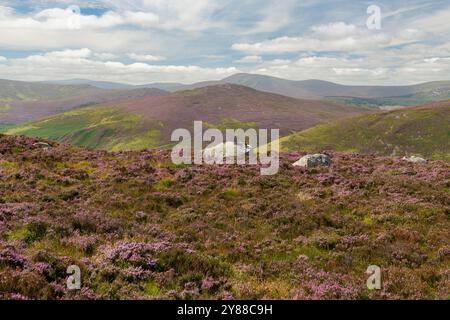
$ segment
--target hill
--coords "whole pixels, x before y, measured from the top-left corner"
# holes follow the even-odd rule
[[[243,85],[259,90],[271,92],[297,98],[327,99],[345,104],[362,105],[371,107],[388,106],[413,106],[429,102],[450,99],[450,81],[444,81],[432,82],[414,85],[402,86],[356,86],[342,85],[326,81],[316,80],[293,81],[274,77],[250,74],[237,74],[221,81],[225,82]]]
[[[450,99],[450,81],[437,81],[413,85],[395,86],[371,86],[363,85],[353,86],[337,84],[332,82],[319,80],[304,80],[298,81],[290,80],[264,75],[240,73],[217,81],[207,81],[190,84],[172,83],[153,83],[135,86],[127,84],[114,83],[86,80],[77,80],[55,81],[51,83],[74,84],[87,84],[103,88],[118,88],[122,89],[141,88],[157,88],[166,91],[174,92],[185,90],[189,90],[228,83],[245,86],[261,91],[279,94],[294,98],[305,99],[325,99],[339,103],[376,108],[380,107],[411,106],[415,106],[436,101],[442,101]]]
[[[99,88],[104,89],[133,89],[137,86],[122,83],[105,81],[97,81],[85,79],[70,79],[68,80],[59,80],[43,81],[42,83],[61,85],[88,85]]]
[[[264,92],[241,86],[226,84],[173,93],[172,95],[148,96],[137,99],[129,99],[118,102],[85,108],[81,108],[9,128],[3,129],[6,133],[41,137],[86,146],[110,150],[133,150],[170,144],[171,133],[178,128],[191,129],[195,120],[202,120],[206,127],[226,128],[280,128],[281,134],[288,134],[294,131],[305,129],[320,123],[367,112],[364,108],[340,105],[332,102],[301,100]]]
[[[419,155],[434,159],[450,159],[450,101],[421,107],[371,114],[320,125],[280,139],[284,150],[296,150],[317,151],[327,149],[350,152],[374,153],[380,155]]]
[[[436,161],[414,165],[396,158],[330,153],[334,168],[304,170],[290,165],[303,154],[282,154],[279,174],[272,176],[260,176],[258,166],[173,166],[167,151],[152,151],[112,153],[81,149],[52,142],[51,150],[44,150],[35,145],[37,139],[0,135],[0,299],[325,299],[446,299],[450,296],[448,272],[450,233],[448,186],[450,168],[448,162]],[[374,264],[382,267],[382,290],[369,291],[366,287],[367,267]],[[82,290],[68,290],[66,269],[70,265],[80,266],[82,276]]]
[[[142,88],[130,90],[122,90],[102,89],[92,86],[84,84],[80,85],[61,85],[31,82],[27,82],[4,80],[0,80],[0,124],[15,124],[31,120],[50,115],[74,108],[88,105],[141,97],[167,94],[167,92],[157,89]]]

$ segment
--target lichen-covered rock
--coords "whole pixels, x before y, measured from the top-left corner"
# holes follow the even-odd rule
[[[292,165],[298,167],[311,168],[319,166],[327,166],[327,167],[331,166],[332,162],[329,156],[324,154],[314,154],[310,155],[306,155]]]

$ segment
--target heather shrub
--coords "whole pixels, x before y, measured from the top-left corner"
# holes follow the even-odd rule
[[[27,234],[26,234],[24,239],[27,244],[30,244],[45,237],[47,230],[47,224],[43,222],[31,222],[27,227]]]
[[[32,260],[34,263],[34,268],[39,272],[44,275],[49,282],[54,281],[58,279],[66,279],[66,271],[67,267],[72,264],[66,260],[62,260],[47,250],[39,250],[33,255]]]
[[[35,221],[31,222],[25,226],[17,229],[13,231],[9,231],[7,234],[9,240],[23,240],[26,244],[30,245],[34,242],[40,240],[46,236],[47,230],[47,225],[45,222]]]
[[[23,270],[15,270],[8,268],[1,270],[0,277],[0,297],[6,298],[10,295],[20,296],[25,299],[54,299],[56,296],[54,291],[45,278],[37,273]]]
[[[55,144],[47,153],[34,148],[35,139],[0,136],[1,160],[16,164],[13,168],[0,168],[0,299],[239,299],[449,299],[449,192],[450,170],[448,162],[432,161],[419,165],[412,165],[399,159],[360,155],[332,153],[333,167],[304,170],[291,166],[303,153],[282,154],[279,174],[272,176],[260,176],[258,167],[226,165],[222,166],[170,165],[170,153],[164,151],[122,152],[112,153],[74,148]],[[65,285],[66,269],[72,263],[82,269],[82,290],[68,290]],[[382,290],[369,291],[366,287],[367,267],[374,264],[382,268]]]
[[[230,273],[230,269],[228,265],[215,258],[209,257],[196,253],[177,248],[173,248],[162,252],[158,255],[157,270],[161,272],[173,269],[177,274],[187,278],[195,278],[197,281],[203,278],[203,275],[208,275],[215,278],[227,275]]]
[[[227,200],[233,199],[239,196],[240,193],[238,189],[234,188],[226,188],[220,195],[220,197]]]
[[[5,247],[1,248],[0,246],[0,268],[5,267],[19,268],[23,268],[26,266],[27,262],[27,257],[24,256],[18,253],[11,247]]]
[[[169,177],[162,179],[158,181],[158,182],[153,185],[154,189],[158,191],[164,190],[171,187],[174,183],[173,179]]]

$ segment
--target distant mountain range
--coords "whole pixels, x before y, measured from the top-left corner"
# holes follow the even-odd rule
[[[110,89],[102,89],[88,84],[68,85],[62,85],[42,83],[5,80],[0,80],[0,124],[15,124],[35,119],[78,107],[96,104],[142,97],[168,94],[168,92],[154,88],[137,88],[116,90]]]
[[[280,95],[259,91],[243,86],[228,84],[223,84],[196,89],[181,91],[168,95],[150,96],[129,99],[82,108],[79,108],[20,125],[4,127],[4,131],[10,134],[36,136],[97,148],[111,150],[132,150],[170,145],[170,136],[173,130],[179,128],[191,129],[195,120],[204,120],[205,127],[226,128],[279,128],[282,135],[308,128],[321,123],[368,112],[368,109],[352,106],[339,105],[333,102],[296,99]]]
[[[362,105],[370,107],[389,106],[412,106],[430,102],[450,99],[450,81],[444,81],[430,82],[416,85],[398,86],[354,86],[342,85],[326,81],[318,80],[308,80],[296,81],[261,75],[240,73],[218,81],[208,81],[191,84],[169,83],[153,83],[135,86],[123,84],[108,82],[84,80],[75,80],[53,81],[50,83],[59,84],[89,84],[100,88],[117,89],[146,88],[157,88],[162,90],[174,92],[181,90],[186,90],[227,83],[246,86],[257,90],[280,94],[291,97],[305,99],[325,99],[353,105]]]
[[[188,85],[170,83],[135,86],[99,81],[78,80],[58,81],[50,83],[0,80],[0,131],[9,134],[41,137],[104,150],[137,150],[147,148],[163,148],[171,145],[170,136],[175,128],[191,129],[194,120],[203,120],[206,127],[224,128],[279,128],[282,136],[282,147],[290,151],[306,150],[315,151],[330,149],[341,151],[367,152],[383,155],[417,154],[436,159],[449,159],[450,100],[432,103],[420,108],[410,108],[389,112],[380,112],[372,107],[395,106],[411,106],[445,98],[449,95],[450,82],[434,82],[411,86],[390,87],[368,86],[345,86],[319,80],[293,81],[259,75],[239,74],[220,81],[199,83]]]

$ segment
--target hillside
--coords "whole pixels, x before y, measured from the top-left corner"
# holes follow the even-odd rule
[[[205,127],[258,128],[279,128],[281,133],[285,135],[295,131],[302,130],[324,122],[367,112],[364,108],[345,106],[330,102],[301,100],[259,91],[241,86],[226,84],[185,91],[181,91],[170,95],[150,96],[138,99],[129,99],[114,103],[85,108],[81,108],[17,126],[3,129],[6,133],[40,137],[108,150],[133,150],[168,145],[171,134],[177,127],[191,129],[195,120],[204,120]]]
[[[281,139],[283,150],[295,150],[318,151],[328,149],[339,151],[352,152],[372,153],[380,155],[420,155],[427,158],[436,159],[450,159],[450,102],[438,103],[431,105],[409,109],[404,109],[360,116],[317,126]]]
[[[70,80],[55,83],[86,84],[97,86],[100,88],[157,88],[162,90],[174,92],[184,90],[189,90],[229,83],[249,87],[261,91],[284,95],[290,97],[302,99],[325,99],[340,103],[377,108],[381,106],[414,106],[430,102],[446,100],[450,99],[450,81],[438,81],[414,85],[394,86],[376,86],[362,85],[356,86],[336,84],[332,82],[319,80],[305,80],[297,81],[262,75],[241,73],[216,81],[207,81],[190,84],[172,83],[153,83],[135,86],[131,86],[127,84],[122,84],[92,81],[88,80]]]
[[[423,83],[423,84],[399,86],[374,86],[360,85],[356,86],[336,84],[332,82],[319,80],[304,80],[296,81],[267,76],[251,74],[237,74],[221,80],[225,82],[248,86],[260,90],[278,93],[289,96],[302,98],[309,97],[313,98],[338,97],[377,98],[400,97],[417,94],[424,92],[435,92],[436,94],[441,90],[445,89],[447,93],[450,88],[450,81],[443,81]]]
[[[4,80],[0,80],[0,124],[16,124],[61,112],[67,110],[82,106],[126,99],[167,94],[166,92],[158,89],[152,89],[144,88],[129,90],[122,90],[102,89],[88,85],[61,85],[41,83]]]
[[[0,299],[180,299],[446,299],[450,296],[448,272],[450,233],[448,186],[450,168],[448,163],[437,161],[414,165],[395,158],[330,153],[333,163],[332,169],[303,170],[290,165],[303,154],[295,153],[282,155],[280,173],[274,176],[259,176],[259,167],[225,166],[173,166],[167,152],[155,151],[111,153],[87,150],[53,143],[50,151],[35,147],[36,139],[0,135]],[[374,264],[381,266],[383,286],[378,292],[366,289],[366,268]],[[82,290],[66,290],[66,267],[75,264],[82,269]]]

